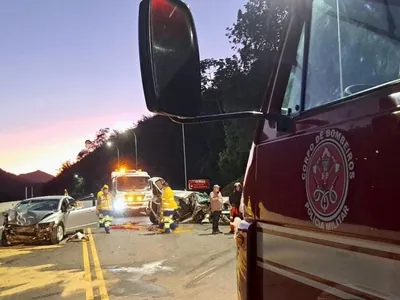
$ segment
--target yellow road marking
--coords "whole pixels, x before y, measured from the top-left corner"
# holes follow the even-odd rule
[[[83,240],[83,260],[85,276],[86,285],[86,300],[92,300],[94,299],[93,292],[93,286],[91,280],[92,280],[91,276],[90,263],[89,258],[88,245],[86,240]]]
[[[29,266],[31,267],[21,266],[14,266],[2,267],[0,264],[0,284],[1,288],[0,293],[0,298],[4,297],[8,297],[45,288],[47,286],[60,286],[62,289],[61,297],[65,297],[76,293],[84,287],[80,286],[84,278],[83,273],[78,270],[57,270],[55,264],[43,264],[45,265]]]
[[[175,229],[173,233],[180,233],[189,232],[193,232],[193,229],[184,229],[179,227]]]
[[[105,283],[103,274],[95,243],[90,228],[88,228],[88,236],[89,238],[91,251],[93,259],[94,267],[96,275],[99,285],[100,296],[102,300],[109,300],[109,298],[107,288]]]
[[[13,247],[7,247],[0,249],[0,259],[2,259],[13,256],[30,254],[34,251],[39,250],[51,250],[56,248],[60,248],[60,246],[56,245],[52,246],[45,246],[29,247],[25,246]]]

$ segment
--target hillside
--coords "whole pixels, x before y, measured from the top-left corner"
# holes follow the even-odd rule
[[[29,181],[14,174],[5,171],[0,168],[0,202],[2,202],[23,199],[25,196],[25,186],[33,184]]]
[[[45,183],[53,179],[55,177],[38,169],[37,171],[18,175],[19,178],[26,180],[33,183]]]

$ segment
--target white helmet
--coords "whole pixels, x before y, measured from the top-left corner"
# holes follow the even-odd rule
[[[236,182],[234,185],[234,187],[241,186],[241,183],[240,182]]]

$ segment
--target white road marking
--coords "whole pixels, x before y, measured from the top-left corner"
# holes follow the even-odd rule
[[[135,278],[135,279],[139,280],[141,277],[145,276],[149,276],[157,273],[161,271],[167,272],[171,272],[175,269],[167,266],[163,266],[163,263],[167,260],[161,260],[163,261],[158,261],[145,264],[142,265],[142,267],[128,267],[114,268],[110,269],[110,271],[115,272],[125,272],[134,274]]]

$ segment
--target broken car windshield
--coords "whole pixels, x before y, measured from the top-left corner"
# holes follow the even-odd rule
[[[15,209],[19,210],[20,211],[24,210],[39,211],[50,211],[57,210],[58,208],[59,203],[59,199],[37,199],[39,200],[35,200],[23,201],[16,205]]]

